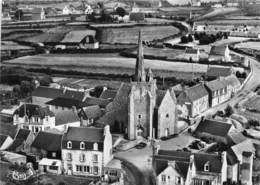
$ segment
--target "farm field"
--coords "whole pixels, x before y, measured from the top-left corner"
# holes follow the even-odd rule
[[[214,24],[219,25],[243,25],[243,24],[255,26],[255,25],[260,26],[260,20],[246,20],[248,19],[240,20],[234,20],[230,19],[232,20],[220,19],[215,19],[217,20],[204,21],[200,21],[200,23]]]
[[[138,33],[141,29],[142,33],[142,39],[145,41],[150,41],[158,39],[162,39],[166,37],[168,37],[175,34],[179,32],[179,31],[176,27],[170,26],[148,26],[140,27],[142,26],[137,26],[135,27],[115,28],[107,28],[99,29],[98,34],[99,39],[98,40],[102,43],[121,43],[128,44],[126,43],[136,44],[138,40]]]
[[[235,45],[235,47],[239,48],[252,49],[260,51],[260,42],[252,42],[248,41],[250,42],[246,42],[240,43]]]
[[[18,66],[28,68],[45,68],[49,67],[52,69],[68,71],[69,70],[78,71],[87,73],[91,73],[116,74],[125,74],[132,75],[134,72],[135,63],[136,59],[132,58],[127,58],[115,56],[101,55],[93,56],[85,54],[66,54],[62,55],[48,54],[41,54],[43,55],[27,56],[18,58],[4,62],[4,65]],[[170,62],[158,60],[145,60],[145,66],[146,68],[150,67],[154,71],[155,75],[165,77],[173,77],[191,79],[193,70],[195,76],[199,77],[207,71],[207,65],[199,64],[194,64],[179,62]]]

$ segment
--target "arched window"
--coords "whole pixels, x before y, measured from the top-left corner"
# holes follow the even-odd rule
[[[204,167],[204,171],[209,171],[209,161],[206,163],[205,163]]]
[[[80,144],[80,149],[84,150],[85,148],[85,144],[86,143],[82,142]]]
[[[98,145],[99,144],[95,143],[93,145],[93,150],[98,150]]]
[[[67,148],[70,149],[72,148],[72,143],[73,142],[69,141],[67,143]]]

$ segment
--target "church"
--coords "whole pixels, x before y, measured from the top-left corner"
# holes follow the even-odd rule
[[[178,133],[177,126],[177,104],[175,95],[173,91],[165,90],[160,90],[157,88],[156,81],[153,77],[153,73],[151,69],[145,70],[144,65],[143,49],[141,36],[141,32],[139,32],[138,47],[134,78],[134,79],[131,83],[122,83],[113,101],[107,105],[105,115],[96,122],[103,125],[108,124],[111,126],[113,132],[123,133],[128,139],[133,140],[137,139],[141,137],[146,138],[157,138],[166,137]]]

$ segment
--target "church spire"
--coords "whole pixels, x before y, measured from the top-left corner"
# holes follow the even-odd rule
[[[145,82],[146,74],[145,76],[144,63],[143,51],[141,35],[141,31],[139,31],[138,45],[137,56],[135,70],[135,81],[140,82]]]

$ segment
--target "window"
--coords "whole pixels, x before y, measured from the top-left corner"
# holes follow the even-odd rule
[[[80,149],[83,150],[85,149],[85,144],[86,143],[82,142],[80,144]]]
[[[204,167],[204,171],[209,171],[209,162],[205,163]]]
[[[62,107],[62,110],[64,110],[64,107]]]
[[[80,162],[84,162],[85,160],[85,156],[82,152],[82,154],[80,154],[80,160],[79,158]]]
[[[67,153],[67,159],[68,161],[72,161],[72,154],[71,153]]]
[[[39,128],[37,127],[35,127],[35,132],[38,133],[39,132]]]
[[[45,117],[45,118],[48,123],[48,116]]]
[[[39,122],[39,118],[37,117],[35,117],[35,122]]]
[[[58,109],[58,106],[55,106],[55,109]]]
[[[49,166],[49,169],[52,170],[58,170],[58,166],[51,166],[53,165]]]
[[[78,165],[76,165],[76,171],[80,172],[84,171],[83,170],[82,166]]]
[[[99,144],[95,143],[93,145],[93,150],[98,150],[98,145]]]
[[[15,114],[15,119],[17,122],[19,117],[18,114],[16,116]]]
[[[163,175],[160,177],[162,178],[162,182],[166,182],[166,177],[167,176]]]
[[[70,149],[72,148],[72,143],[73,142],[69,141],[67,143],[67,148]]]
[[[94,166],[93,169],[93,174],[96,175],[97,175],[99,170],[97,166]]]
[[[93,156],[93,162],[98,162],[98,156],[99,155],[95,154]]]
[[[56,152],[52,152],[52,157],[56,157]]]
[[[181,178],[177,176],[176,179],[176,184],[181,184]]]
[[[169,118],[169,114],[167,112],[166,117],[167,118]]]
[[[142,117],[142,115],[140,113],[138,116],[138,119],[141,119]]]
[[[25,122],[28,122],[29,120],[27,116],[25,116]]]

